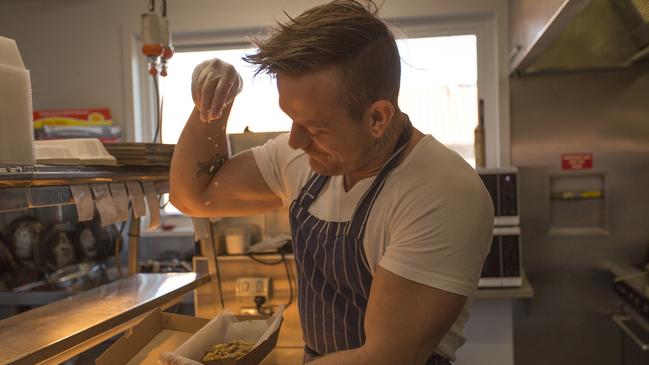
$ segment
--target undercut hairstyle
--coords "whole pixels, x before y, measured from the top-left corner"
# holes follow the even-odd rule
[[[388,100],[398,109],[397,103],[400,83],[400,58],[394,36],[387,24],[377,17],[378,8],[374,2],[368,1],[366,6],[355,0],[333,0],[335,1],[309,9],[294,19],[285,12],[289,19],[286,23],[278,22],[276,27],[269,29],[267,38],[252,40],[258,49],[256,53],[244,57],[244,61],[257,66],[256,74],[267,73],[271,75],[284,74],[295,77],[333,68],[338,76],[339,95],[342,103],[350,117],[360,119],[367,108],[376,100]]]

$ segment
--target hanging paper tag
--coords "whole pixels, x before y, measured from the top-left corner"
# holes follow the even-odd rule
[[[94,213],[94,205],[91,191],[89,185],[70,185],[70,187],[76,206],[78,218],[78,222],[89,221],[93,219]]]
[[[115,223],[117,215],[112,197],[109,188],[107,184],[92,184],[92,190],[94,194],[95,198],[96,206],[99,213],[100,218],[102,227]]]
[[[110,183],[109,186],[115,208],[116,214],[116,221],[121,222],[128,220],[128,202],[129,202],[127,193],[126,188],[123,183]]]
[[[126,182],[126,186],[128,191],[129,198],[133,208],[134,216],[139,218],[146,215],[146,211],[144,199],[144,194],[141,186],[139,182]]]
[[[151,230],[157,229],[160,225],[160,206],[159,199],[152,182],[143,182],[144,192],[150,215],[148,228]]]

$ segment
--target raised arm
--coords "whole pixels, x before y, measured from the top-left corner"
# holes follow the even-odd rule
[[[259,171],[252,153],[248,150],[222,162],[222,158],[229,155],[226,133],[227,120],[235,97],[241,89],[243,83],[233,66],[219,60],[215,59],[204,62],[197,66],[192,77],[192,95],[195,105],[175,148],[171,164],[170,181],[170,197],[172,204],[185,214],[202,217],[217,216],[240,216],[256,214],[281,207],[281,200],[268,187]]]

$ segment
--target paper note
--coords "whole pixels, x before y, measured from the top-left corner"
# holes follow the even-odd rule
[[[126,188],[123,183],[110,183],[109,186],[115,208],[116,214],[116,221],[119,222],[127,221],[129,217],[128,216],[128,205],[129,201],[127,192]]]
[[[149,210],[149,223],[148,227],[150,230],[157,229],[160,224],[160,206],[159,199],[152,182],[143,182],[144,193],[146,198],[147,205]]]
[[[126,186],[128,191],[129,199],[132,205],[133,211],[135,217],[142,217],[146,215],[146,209],[144,199],[144,194],[141,186],[139,182],[126,182]]]
[[[71,185],[70,187],[76,206],[78,217],[79,222],[92,220],[94,213],[94,205],[92,193],[90,187],[87,185]]]
[[[115,207],[109,188],[107,184],[92,184],[92,190],[95,198],[95,202],[100,218],[102,227],[115,223],[117,220],[117,213]]]

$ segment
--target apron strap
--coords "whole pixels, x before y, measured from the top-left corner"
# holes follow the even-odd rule
[[[397,166],[398,159],[408,144],[412,136],[412,125],[407,114],[403,113],[405,120],[404,128],[398,140],[392,155],[382,168],[370,187],[366,192],[355,209],[352,219],[352,223],[347,228],[346,234],[355,237],[360,240],[364,233],[366,224],[369,217],[369,213],[378,195],[384,186],[387,175]]]

